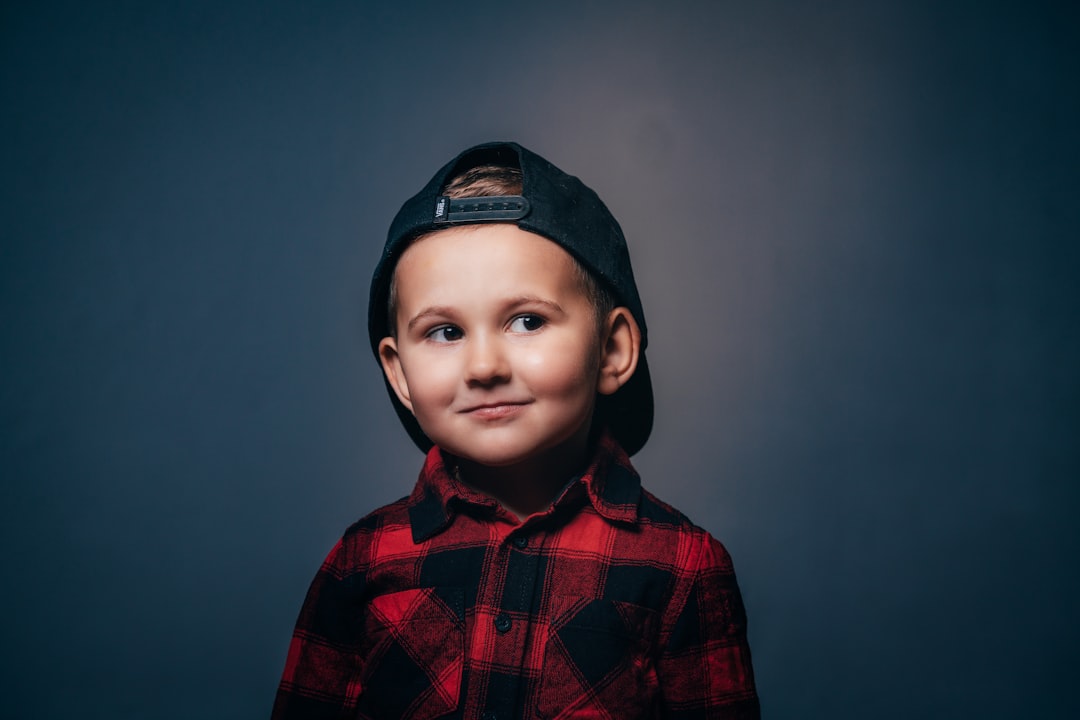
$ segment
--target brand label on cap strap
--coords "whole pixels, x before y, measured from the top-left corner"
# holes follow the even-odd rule
[[[449,197],[442,196],[437,199],[434,216],[435,222],[445,221],[448,210],[449,202]]]
[[[448,223],[461,223],[516,220],[526,216],[530,210],[530,205],[526,197],[516,196],[488,196],[452,199],[445,196],[438,197],[435,204],[433,221],[437,224]]]

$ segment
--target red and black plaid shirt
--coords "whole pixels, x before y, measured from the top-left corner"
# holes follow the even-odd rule
[[[566,487],[550,510],[521,522],[487,498],[453,481],[437,448],[430,452],[412,496],[380,509],[349,528],[316,575],[299,616],[272,718],[465,718],[487,720],[522,718],[759,718],[759,711],[746,636],[746,617],[730,559],[720,542],[644,490],[621,447],[605,436],[586,474]]]

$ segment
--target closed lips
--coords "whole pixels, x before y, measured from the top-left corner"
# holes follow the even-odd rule
[[[527,404],[527,401],[500,401],[480,404],[467,407],[459,412],[463,413],[467,413],[489,411],[496,411],[502,409],[511,409],[522,406]]]

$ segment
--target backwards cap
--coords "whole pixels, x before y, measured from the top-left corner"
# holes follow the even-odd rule
[[[516,224],[519,228],[543,236],[566,250],[615,296],[616,304],[627,307],[640,327],[642,341],[638,367],[630,380],[612,395],[599,395],[596,411],[628,454],[634,454],[646,443],[652,427],[653,401],[650,375],[644,352],[647,342],[647,328],[624,236],[618,223],[596,193],[574,176],[568,175],[543,158],[516,143],[503,142],[480,145],[466,150],[441,168],[420,192],[405,202],[393,220],[383,252],[372,279],[369,302],[368,325],[371,346],[378,360],[378,345],[383,338],[391,334],[388,325],[388,292],[396,264],[411,242],[422,235],[457,225],[500,222]],[[459,174],[483,164],[519,168],[522,175],[522,195],[448,199],[444,194],[447,184]],[[423,432],[412,413],[401,404],[387,380],[387,388],[399,418],[418,447],[425,452],[434,444]]]

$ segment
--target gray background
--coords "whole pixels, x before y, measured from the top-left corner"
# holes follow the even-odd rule
[[[3,560],[0,713],[9,718],[258,718],[267,715],[298,607],[320,560],[352,519],[409,491],[421,460],[394,418],[363,332],[366,286],[391,215],[450,156],[475,141],[516,138],[595,186],[626,228],[652,333],[649,355],[657,391],[657,431],[636,460],[648,486],[722,539],[734,556],[751,617],[751,643],[766,717],[1077,717],[1079,333],[1078,14],[1075,3],[847,3],[400,3],[5,3],[0,14],[0,456]]]

